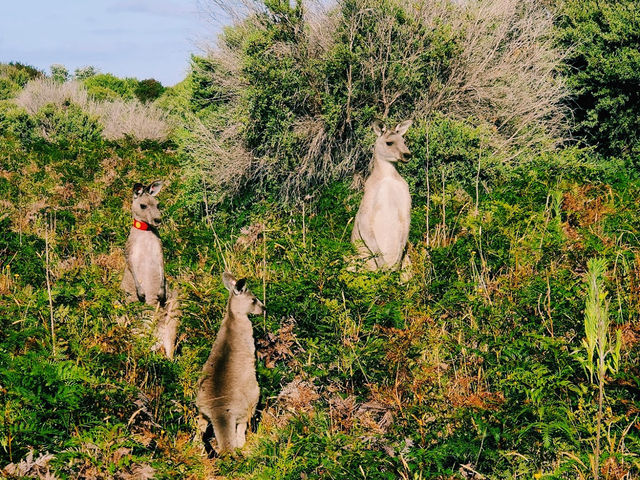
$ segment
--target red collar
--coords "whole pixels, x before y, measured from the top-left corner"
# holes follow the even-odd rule
[[[144,231],[149,230],[150,226],[146,223],[140,220],[134,219],[133,222],[133,227]]]

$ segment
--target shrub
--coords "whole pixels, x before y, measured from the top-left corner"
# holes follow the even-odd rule
[[[111,140],[123,138],[128,136],[140,140],[154,140],[161,141],[167,138],[169,131],[166,113],[152,105],[145,105],[134,99],[127,101],[120,99],[116,99],[112,101],[99,101],[91,98],[80,82],[72,81],[60,84],[49,79],[31,81],[17,98],[16,102],[30,113],[35,114],[47,105],[55,105],[59,107],[64,107],[72,104],[78,106],[88,115],[97,118],[101,126],[104,137]]]
[[[35,123],[33,119],[24,108],[19,107],[13,103],[6,101],[0,101],[0,135],[11,136],[20,140],[25,144],[34,138],[34,131]]]
[[[152,105],[145,105],[135,99],[130,101],[118,100],[111,102],[91,102],[88,106],[88,111],[99,117],[104,127],[104,136],[108,139],[116,139],[130,137],[140,140],[147,140],[164,141],[169,135],[169,126],[165,113]]]
[[[44,73],[34,67],[17,62],[11,62],[7,64],[0,63],[0,77],[7,78],[22,87],[24,87],[28,81],[37,78],[44,78]]]
[[[97,116],[88,114],[78,105],[71,103],[61,105],[49,104],[40,109],[35,116],[35,120],[41,134],[47,141],[61,145],[68,145],[76,143],[85,142],[89,143],[97,141],[101,138],[102,127]]]
[[[40,79],[28,83],[27,85],[17,98],[16,103],[27,110],[31,114],[35,114],[43,107],[48,104],[63,105],[67,103],[71,103],[82,106],[87,105],[89,101],[86,90],[77,82],[73,81],[62,83],[56,82],[50,79]]]
[[[53,64],[50,66],[51,76],[52,80],[58,83],[63,83],[69,80],[69,74],[68,70],[64,65],[58,64]]]
[[[132,78],[121,79],[111,74],[98,74],[83,80],[83,83],[89,95],[99,100],[118,98],[129,100],[136,98],[135,92],[137,85],[137,81]]]
[[[5,100],[14,97],[19,90],[20,90],[20,86],[14,82],[6,78],[0,78],[0,100]]]
[[[19,92],[21,88],[25,86],[28,81],[34,78],[41,78],[44,74],[33,67],[14,62],[6,64],[0,63],[0,100],[12,98]]]
[[[164,88],[160,82],[154,79],[146,79],[139,82],[135,89],[135,94],[138,99],[143,103],[145,103],[153,101],[160,97],[164,91]]]
[[[232,186],[218,181],[217,190],[240,190],[243,183],[259,184],[268,191],[278,191],[281,198],[299,198],[314,187],[367,170],[370,161],[371,121],[377,117],[390,121],[408,118],[425,122],[437,115],[478,125],[486,131],[486,145],[506,160],[514,158],[522,151],[551,149],[564,139],[565,112],[562,101],[567,95],[562,79],[557,73],[562,57],[552,40],[553,17],[545,7],[534,1],[497,0],[455,3],[443,1],[416,4],[405,0],[349,0],[328,11],[319,13],[302,3],[267,2],[257,5],[248,17],[225,31],[217,48],[205,59],[194,59],[191,77],[193,82],[192,109],[214,117],[233,119],[235,139],[253,157],[241,175],[233,164]],[[187,139],[200,145],[187,145],[184,150],[202,153],[211,147],[210,159],[226,157],[216,150],[222,143],[207,146],[207,139],[194,134]],[[204,164],[202,176],[209,178],[225,166]],[[190,155],[191,162],[201,161]]]
[[[603,153],[614,156],[619,152],[640,154],[640,90],[638,86],[640,82],[640,19],[637,13],[637,2],[632,0],[612,1],[594,1],[565,0],[558,22],[561,44],[568,52],[566,76],[572,95],[571,103],[576,121],[576,131],[588,144],[596,146]]]
[[[98,73],[95,67],[91,66],[87,66],[83,67],[76,68],[74,72],[74,78],[77,80],[82,81],[94,76]]]

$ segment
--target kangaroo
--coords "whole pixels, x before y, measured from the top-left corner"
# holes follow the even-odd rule
[[[153,349],[163,349],[165,354],[169,359],[173,358],[180,314],[177,290],[167,290],[164,268],[162,243],[156,228],[161,224],[162,217],[156,196],[163,187],[163,181],[155,181],[148,186],[137,183],[133,186],[133,197],[132,206],[133,222],[125,249],[126,264],[121,286],[126,293],[128,302],[140,301],[156,307],[155,319],[156,323],[154,334],[157,342]]]
[[[122,281],[121,287],[127,294],[127,302],[140,301],[155,306],[159,304],[163,307],[166,300],[166,284],[161,240],[156,229],[161,223],[161,213],[158,207],[158,202],[155,197],[163,187],[163,181],[155,181],[146,187],[137,182],[133,187],[133,199],[132,206],[133,222],[125,249],[126,265]]]
[[[403,136],[413,122],[408,119],[389,131],[381,122],[375,121],[372,127],[377,135],[373,157],[374,167],[365,184],[363,198],[356,216],[351,238],[358,251],[358,257],[366,260],[367,269],[374,270],[381,268],[396,269],[401,266],[406,268],[410,263],[408,256],[403,257],[408,238],[410,222],[411,199],[407,182],[399,175],[394,164],[398,161],[406,161],[410,153],[404,142]]]
[[[218,443],[219,454],[231,453],[244,445],[247,426],[255,412],[259,397],[259,388],[256,377],[255,360],[255,349],[252,325],[247,314],[258,315],[264,313],[265,307],[247,288],[245,279],[236,280],[233,275],[225,272],[222,277],[224,285],[230,292],[225,315],[207,361],[204,365],[198,384],[196,403],[199,410],[198,424],[208,453],[213,452],[206,439],[206,431],[210,422]]]

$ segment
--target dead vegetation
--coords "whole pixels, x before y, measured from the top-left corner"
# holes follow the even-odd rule
[[[27,110],[31,114],[35,114],[46,105],[52,104],[61,107],[67,103],[71,103],[77,105],[90,115],[97,117],[103,128],[103,136],[108,139],[113,140],[130,136],[139,140],[151,140],[164,141],[168,136],[170,128],[166,113],[151,104],[143,104],[137,99],[128,100],[98,101],[91,98],[82,84],[76,81],[61,83],[46,78],[31,80],[16,98],[16,103]]]

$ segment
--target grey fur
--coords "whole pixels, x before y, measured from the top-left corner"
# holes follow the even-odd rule
[[[255,412],[259,397],[259,387],[257,382],[255,366],[255,349],[252,326],[248,314],[263,314],[264,306],[247,288],[243,280],[237,281],[230,273],[223,273],[223,281],[230,293],[225,316],[199,380],[196,401],[200,414],[198,420],[200,430],[204,434],[208,424],[212,424],[220,453],[229,453],[244,445],[247,426]]]
[[[382,268],[395,269],[408,267],[410,262],[407,255],[403,258],[408,238],[410,223],[411,199],[407,182],[398,173],[394,164],[411,154],[404,142],[403,135],[413,122],[409,120],[398,124],[393,130],[388,130],[379,122],[372,125],[378,137],[374,148],[373,169],[365,184],[363,197],[355,221],[351,239],[358,251],[359,258],[366,259],[366,267],[371,270]]]
[[[164,272],[163,249],[161,240],[156,229],[161,223],[162,216],[155,197],[163,187],[163,181],[155,181],[146,187],[139,183],[135,184],[133,188],[132,215],[135,220],[144,222],[151,227],[147,230],[142,230],[132,226],[125,248],[125,256],[126,264],[121,287],[127,293],[127,302],[142,301],[156,308],[154,335],[157,341],[153,348],[155,350],[162,350],[169,359],[173,358],[179,322],[180,313],[177,290],[167,291],[166,280]]]
[[[141,301],[154,306],[159,304],[163,306],[166,300],[166,284],[164,269],[162,242],[155,228],[161,224],[161,214],[155,197],[162,188],[162,181],[157,181],[145,188],[140,183],[134,186],[132,209],[133,219],[147,223],[151,228],[147,230],[141,230],[132,226],[125,248],[125,256],[126,264],[121,287],[127,294],[127,302]]]

